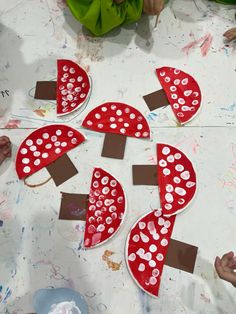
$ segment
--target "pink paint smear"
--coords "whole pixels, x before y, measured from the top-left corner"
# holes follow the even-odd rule
[[[189,55],[190,51],[198,45],[200,44],[200,48],[202,57],[205,57],[208,53],[211,46],[213,40],[213,36],[209,33],[200,38],[191,42],[182,49],[182,51],[188,55]]]

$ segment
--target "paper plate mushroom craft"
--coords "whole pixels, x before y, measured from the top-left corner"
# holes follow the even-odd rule
[[[18,150],[16,158],[16,169],[19,179],[25,179],[29,176],[46,167],[50,174],[56,185],[59,185],[73,176],[78,172],[66,153],[80,144],[85,141],[84,135],[75,129],[66,125],[59,124],[45,126],[34,131],[30,134],[27,137],[21,144]]]
[[[86,71],[80,66],[71,60],[66,60],[62,59],[57,61],[57,81],[37,81],[34,99],[52,100],[56,100],[57,104],[56,111],[58,116],[66,115],[76,110],[82,106],[88,99],[90,94],[91,86],[90,79]]]
[[[184,124],[188,122],[194,118],[198,114],[201,104],[201,92],[198,84],[194,78],[190,75],[178,69],[169,67],[157,68],[156,72],[163,89],[144,96],[143,98],[151,111],[164,106],[170,105],[177,119],[180,124]]]
[[[121,185],[111,174],[100,168],[94,168],[89,195],[81,194],[74,194],[62,193],[62,198],[59,219],[82,220],[86,221],[84,237],[84,247],[88,249],[95,247],[102,244],[107,241],[117,233],[123,221],[126,208],[126,201],[125,194]]]
[[[171,239],[172,232],[175,221],[175,215],[168,218],[164,217],[161,210],[154,210],[140,218],[134,225],[128,235],[126,245],[126,260],[129,271],[132,277],[138,286],[147,293],[154,297],[158,296],[163,268],[166,265],[178,269],[193,273],[198,249],[197,247],[178,241]]]
[[[106,133],[102,153],[102,157],[108,157],[112,158],[123,159],[125,147],[126,139],[128,136],[138,138],[150,138],[150,129],[147,121],[141,112],[133,107],[123,103],[115,102],[107,102],[97,107],[90,111],[83,121],[82,126],[89,129],[94,131]]]
[[[168,216],[177,214],[186,208],[193,198],[196,192],[196,184],[197,186],[196,174],[191,161],[189,159],[184,153],[175,147],[171,146],[172,145],[157,143],[157,155],[158,165],[133,165],[133,185],[158,185],[160,198],[160,203],[163,215]]]

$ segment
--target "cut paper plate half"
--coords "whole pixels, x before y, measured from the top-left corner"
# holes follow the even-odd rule
[[[88,205],[84,238],[84,247],[88,249],[103,244],[116,234],[119,229],[124,218],[126,207],[126,201],[125,194],[121,185],[111,174],[100,168],[95,168],[93,174],[90,191]]]
[[[34,309],[37,314],[57,314],[61,313],[76,314],[89,314],[88,306],[83,296],[79,293],[71,289],[65,288],[56,288],[54,289],[41,289],[35,292],[33,299]]]
[[[101,105],[95,108],[89,112],[82,123],[82,126],[91,130],[99,132],[120,134],[122,135],[139,138],[150,138],[150,128],[146,119],[140,111],[133,107],[123,103],[115,102],[109,102]]]
[[[18,175],[19,179],[23,179],[29,176],[50,164],[66,153],[72,149],[76,147],[86,140],[85,139],[84,135],[78,131],[66,125],[60,124],[54,124],[52,125],[48,125],[38,129],[29,134],[21,144],[18,150],[16,157],[16,171]]]
[[[139,287],[145,292],[154,297],[157,297],[159,290],[164,263],[167,251],[175,220],[175,215],[168,218],[162,216],[161,210],[156,210],[149,213],[140,218],[134,225],[128,235],[126,245],[126,262],[131,276]]]
[[[189,159],[183,152],[172,146],[165,144],[159,144],[158,142],[157,147],[158,171],[158,182],[160,198],[161,207],[164,215],[168,216],[177,214],[182,211],[186,208],[193,198],[196,192],[197,182],[196,177],[196,173],[193,167],[192,163]]]
[[[198,84],[194,78],[190,75],[178,69],[170,67],[157,68],[156,72],[159,80],[165,92],[174,113],[177,119],[181,124],[185,124],[194,118],[198,113],[201,106],[201,92]]]

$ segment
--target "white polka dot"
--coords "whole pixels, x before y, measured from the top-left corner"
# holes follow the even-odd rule
[[[136,115],[133,113],[130,114],[130,119],[135,119]]]
[[[141,238],[144,243],[148,243],[149,241],[149,237],[144,234],[145,233],[140,232],[140,236]]]
[[[150,260],[152,261],[149,261],[149,266],[151,267],[155,267],[156,266],[156,262],[154,260]]]
[[[136,132],[135,135],[136,137],[140,137],[141,135],[141,133],[140,132]]]
[[[67,86],[68,89],[72,89],[74,86],[72,83],[68,83]]]
[[[170,82],[170,77],[166,76],[164,80],[167,84],[168,83]]]
[[[109,187],[105,187],[102,189],[102,193],[105,195],[109,193],[110,192],[110,188]]]
[[[28,166],[25,166],[23,169],[24,174],[25,173],[29,173],[31,170],[32,169]]]
[[[77,144],[77,139],[76,138],[72,138],[71,141],[71,142],[73,145]]]
[[[93,126],[93,122],[89,120],[87,121],[87,125],[91,126],[92,124]]]
[[[53,144],[49,143],[45,145],[46,150],[47,149],[51,149],[52,147],[52,145]]]
[[[171,193],[166,193],[165,195],[165,199],[168,203],[172,203],[173,201],[173,197]]]
[[[158,261],[162,261],[164,259],[163,254],[159,253],[158,253],[156,257]]]
[[[188,83],[188,78],[184,78],[181,82],[182,85],[187,85]]]
[[[111,193],[112,196],[116,196],[117,194],[117,190],[115,189],[114,188],[111,192]]]
[[[171,92],[175,92],[177,90],[176,86],[171,86],[170,89]]]
[[[179,85],[180,84],[180,80],[179,79],[175,79],[177,80],[174,80],[174,85]]]
[[[179,164],[178,163],[175,167],[175,168],[178,172],[182,172],[184,169],[183,165]]]
[[[152,254],[149,252],[148,252],[144,254],[143,258],[148,261],[150,261],[152,258]]]
[[[199,95],[199,93],[197,92],[193,92],[193,96],[196,97],[200,96]]]
[[[109,224],[113,223],[112,222],[112,218],[111,217],[107,217],[106,219],[106,223]]]
[[[142,230],[145,229],[146,225],[146,223],[141,221],[142,222],[138,222],[140,223],[138,224],[140,229]]]
[[[167,168],[164,168],[163,170],[163,174],[167,176],[168,175],[172,172]]]
[[[181,178],[185,180],[188,180],[190,177],[190,172],[188,171],[183,171],[180,175]]]
[[[101,119],[101,115],[98,113],[96,113],[95,116],[96,119]]]
[[[165,147],[162,149],[162,153],[165,155],[167,155],[171,152],[170,151],[169,147]]]
[[[57,140],[54,144],[55,147],[59,147],[61,143],[58,141]]]
[[[26,148],[22,148],[20,151],[22,155],[23,153],[23,155],[27,154],[28,150]]]
[[[158,225],[162,226],[163,225],[164,225],[165,220],[161,217],[159,217],[158,221]]]
[[[180,71],[179,69],[174,69],[174,74],[177,75],[181,72]]]
[[[164,167],[168,166],[167,165],[167,162],[163,159],[162,158],[159,162],[159,166]]]
[[[176,99],[178,98],[177,94],[171,94],[171,98],[175,100]]]
[[[124,134],[126,133],[126,129],[125,128],[121,128],[120,131],[123,135]]]
[[[191,95],[192,94],[192,90],[186,90],[185,92],[184,90],[184,95],[187,97]]]
[[[159,273],[159,270],[158,269],[154,269],[152,272],[152,276],[154,277],[158,277]]]
[[[39,165],[41,161],[39,160],[41,159],[37,159],[34,161],[34,165],[37,166]]]
[[[167,205],[166,203],[164,207],[166,208],[164,209],[171,210],[172,209],[172,205],[167,203]]]
[[[38,157],[42,154],[38,151],[36,151],[32,154],[36,157]]]
[[[177,115],[179,117],[184,117],[184,114],[182,112],[178,112]]]
[[[63,67],[63,71],[66,71],[64,72],[68,71],[68,66],[64,65]]]
[[[142,124],[138,124],[137,127],[138,130],[140,130],[144,127],[143,126]]]
[[[174,179],[173,179],[176,184],[177,182],[177,184],[181,182],[181,179],[178,177],[174,177]]]
[[[175,162],[173,161],[175,160],[173,155],[169,155],[167,158],[167,161],[171,163]]]
[[[126,113],[129,113],[130,112],[130,108],[126,107],[125,110]]]
[[[139,235],[135,234],[137,235],[134,235],[132,239],[134,242],[138,242],[140,238]]]
[[[117,183],[117,181],[115,180],[111,180],[110,183],[111,187],[116,187]]]
[[[171,224],[169,220],[166,220],[164,223],[164,227],[167,228],[169,228]]]
[[[173,106],[174,109],[178,109],[179,108],[179,104],[178,103],[174,103]]]
[[[41,145],[43,142],[43,140],[41,139],[37,139],[36,141],[37,145]]]
[[[107,110],[107,106],[106,108],[105,106],[100,109],[104,112],[108,111]]]
[[[143,272],[145,269],[145,265],[142,263],[140,263],[138,269],[139,271]]]
[[[157,283],[157,279],[154,277],[150,277],[149,282],[151,285],[156,285]]]
[[[120,197],[117,198],[117,202],[120,204],[123,203],[124,199],[121,195]]]
[[[30,148],[30,150],[34,152],[35,151],[37,150],[37,147],[34,145],[33,144]]]
[[[163,72],[160,72],[160,76],[165,76],[165,71],[161,71]]]
[[[104,127],[103,124],[99,123],[101,124],[98,124],[98,128],[101,129]]]
[[[27,140],[26,141],[26,145],[29,146],[33,145],[33,141],[29,139]]]
[[[56,148],[55,151],[56,154],[60,154],[61,153],[61,149],[60,148]]]
[[[101,225],[98,225],[97,230],[99,232],[103,232],[105,230],[105,226],[103,224],[99,224]]]
[[[148,137],[149,135],[149,133],[147,132],[143,132],[143,137]]]
[[[179,98],[178,101],[179,104],[184,105],[185,104],[185,100],[183,98]]]
[[[23,158],[22,161],[23,164],[28,164],[30,162],[29,158]]]
[[[129,123],[124,123],[124,127],[129,127]]]
[[[109,212],[111,212],[111,213],[117,210],[117,207],[114,205],[113,205],[109,207]]]
[[[157,246],[153,244],[152,245],[151,244],[149,248],[150,252],[156,252],[157,250]]]
[[[193,106],[198,105],[198,101],[197,100],[193,100],[192,103],[192,105],[195,105]]]
[[[114,228],[112,227],[108,229],[108,233],[110,234],[114,233]]]
[[[118,126],[114,123],[109,126],[113,129],[114,129]]]
[[[134,261],[136,258],[136,254],[135,253],[131,253],[128,258],[129,261]]]
[[[43,133],[42,137],[45,139],[48,139],[49,138],[49,134],[47,133]]]
[[[117,110],[116,113],[117,116],[121,116],[122,115],[122,111],[121,110]]]
[[[160,238],[159,234],[155,233],[152,235],[154,240],[158,240]]]
[[[162,239],[161,241],[161,245],[165,247],[166,246],[168,245],[168,240],[166,239]]]
[[[48,157],[48,153],[43,153],[42,156],[42,158],[47,158]]]
[[[183,205],[185,202],[186,201],[182,198],[181,197],[178,201],[178,204]]]
[[[175,191],[178,195],[182,196],[186,195],[186,190],[182,188],[178,187],[177,188],[176,186]]]
[[[186,183],[186,187],[189,188],[190,188],[196,185],[196,183],[194,182],[189,181]]]
[[[105,185],[109,182],[109,178],[106,176],[104,176],[101,180],[101,182],[104,186]]]
[[[74,133],[72,132],[74,131],[68,131],[68,137],[72,137]]]

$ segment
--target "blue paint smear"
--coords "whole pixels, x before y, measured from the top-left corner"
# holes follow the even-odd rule
[[[231,112],[234,111],[235,107],[236,109],[236,103],[234,103],[228,107],[221,107],[220,110]]]
[[[0,294],[2,291],[3,287],[0,285]]]
[[[5,296],[2,302],[5,303],[6,303],[7,299],[11,296],[12,293],[9,287],[6,289]]]
[[[3,225],[3,221],[1,219],[0,221],[0,227],[4,226]]]

